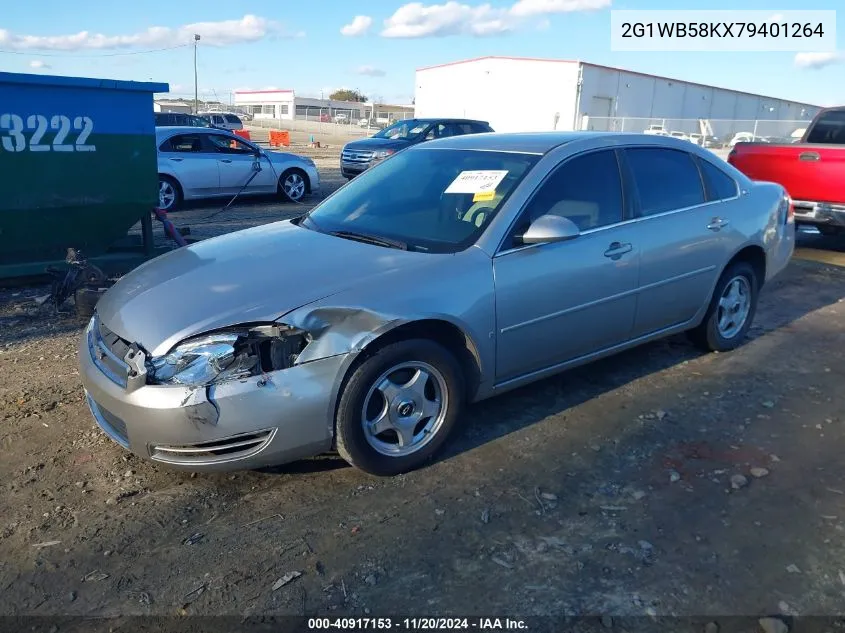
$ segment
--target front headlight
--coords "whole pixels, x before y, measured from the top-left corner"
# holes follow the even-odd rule
[[[148,369],[148,378],[151,383],[199,387],[247,377],[292,366],[309,339],[305,333],[292,328],[274,325],[255,328],[251,330],[222,332],[202,336],[185,341],[165,355],[150,359]]]
[[[393,150],[380,150],[373,153],[373,158],[379,160],[384,159],[390,156],[396,152]]]

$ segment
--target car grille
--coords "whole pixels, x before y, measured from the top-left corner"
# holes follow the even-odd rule
[[[129,448],[128,439],[128,435],[125,423],[122,419],[108,411],[94,401],[92,397],[86,392],[86,397],[89,408],[95,420],[102,430],[113,440],[125,448]]]
[[[89,327],[88,334],[89,351],[96,366],[114,383],[126,388],[129,365],[123,360],[129,350],[129,344],[107,328],[95,314]]]
[[[344,149],[341,155],[342,162],[357,163],[367,163],[371,161],[373,157],[373,151],[353,150],[348,150]]]
[[[267,446],[275,434],[276,429],[261,431],[231,436],[223,439],[187,445],[151,445],[150,452],[152,459],[165,463],[190,465],[211,464],[241,459],[257,453]]]

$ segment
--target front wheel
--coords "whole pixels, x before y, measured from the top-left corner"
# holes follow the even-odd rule
[[[307,190],[307,177],[302,171],[295,169],[289,169],[283,173],[279,180],[279,192],[287,201],[294,202],[300,202],[305,195]]]
[[[455,424],[464,401],[464,380],[460,366],[454,356],[439,344],[426,340],[416,339],[390,344],[379,350],[356,367],[341,394],[336,417],[336,443],[339,454],[352,465],[368,473],[379,476],[390,476],[414,470],[430,460],[446,440]]]
[[[724,271],[717,284],[707,312],[701,324],[690,332],[690,337],[695,344],[706,351],[724,352],[732,350],[739,346],[745,338],[753,320],[757,305],[759,290],[759,282],[756,271],[748,262],[739,261],[732,264]]]

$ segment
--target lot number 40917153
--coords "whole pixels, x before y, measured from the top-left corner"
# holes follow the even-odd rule
[[[49,151],[64,152],[96,152],[96,146],[87,142],[94,126],[92,119],[86,116],[77,116],[72,119],[63,115],[46,116],[42,115],[30,115],[25,118],[17,114],[5,113],[0,115],[0,140],[3,150],[10,152],[45,152]],[[48,131],[55,132],[51,143],[45,142],[44,138]]]

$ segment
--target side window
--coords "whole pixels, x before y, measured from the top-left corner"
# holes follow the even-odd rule
[[[462,135],[473,134],[475,131],[471,123],[455,123],[454,126],[456,135]]]
[[[256,151],[252,147],[237,139],[222,135],[212,134],[207,136],[212,145],[217,152],[233,154],[252,154]]]
[[[224,117],[227,122],[231,124],[242,124],[241,120],[237,116],[233,115],[225,115]]]
[[[483,125],[479,123],[470,124],[471,128],[471,133],[487,133],[492,131],[488,126]]]
[[[736,197],[738,194],[738,187],[736,181],[720,169],[708,161],[699,158],[698,162],[706,185],[709,200],[722,200]]]
[[[161,145],[162,151],[179,152],[202,152],[202,141],[199,135],[190,134],[178,135],[173,137]]]
[[[524,232],[530,224],[542,215],[551,214],[565,217],[573,221],[582,232],[623,221],[622,184],[618,162],[614,150],[603,150],[574,157],[562,164],[540,188],[530,202],[518,228],[518,232]]]
[[[216,115],[212,115],[211,120],[212,118],[212,122],[216,125],[224,125],[224,120],[222,116]]]
[[[700,174],[692,156],[685,151],[659,148],[636,148],[625,150],[628,163],[638,191],[642,217],[697,205],[706,202]]]

